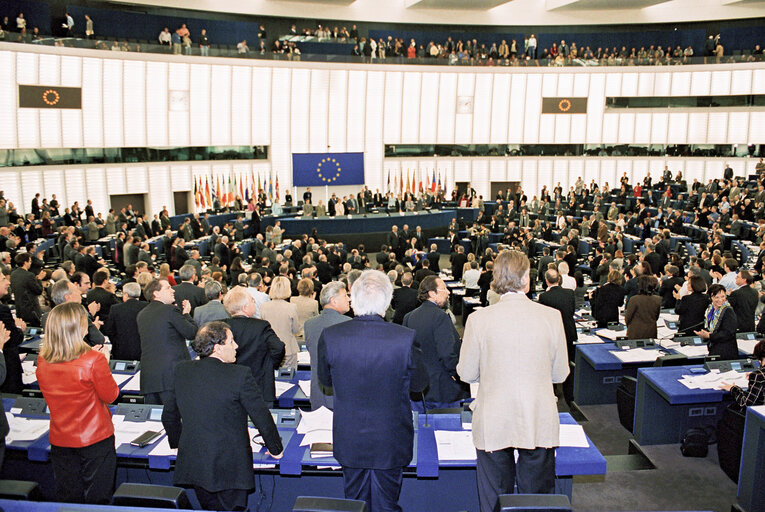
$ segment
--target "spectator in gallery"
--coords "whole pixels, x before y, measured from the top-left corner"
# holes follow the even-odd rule
[[[208,56],[210,47],[209,39],[207,35],[206,29],[202,29],[199,39],[200,55],[204,56]]]
[[[24,14],[20,12],[17,17],[16,20],[17,32],[21,32],[25,29],[26,29],[27,20],[25,19]]]
[[[65,15],[65,17],[66,21],[62,28],[66,28],[67,30],[67,36],[73,36],[74,22],[73,18],[68,11]]]
[[[267,33],[265,28],[263,24],[259,25],[258,36],[259,40],[263,40],[267,39]]]
[[[85,16],[86,24],[85,36],[89,39],[93,39],[94,37],[94,23],[90,16],[86,14]]]
[[[159,44],[167,46],[171,45],[172,40],[172,36],[170,32],[168,27],[165,27],[158,37]]]
[[[181,54],[182,46],[182,37],[180,34],[180,28],[171,34],[172,42],[172,50],[173,54],[177,54],[177,55]]]
[[[239,56],[246,57],[249,52],[249,48],[246,40],[243,40],[237,44],[237,52]]]

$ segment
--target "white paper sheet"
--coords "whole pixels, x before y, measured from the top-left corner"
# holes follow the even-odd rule
[[[294,384],[285,381],[275,380],[275,392],[277,399],[284,393],[294,387]]]
[[[439,460],[462,460],[469,461],[476,460],[476,451],[473,443],[472,432],[468,431],[455,431],[435,430],[434,434],[436,440]]]
[[[578,334],[576,344],[600,344],[604,343],[604,340],[598,336],[593,334]]]
[[[310,398],[310,394],[311,382],[310,380],[299,380],[298,384],[301,390],[306,396]]]
[[[661,323],[662,325],[665,321],[672,322],[678,322],[679,320],[679,315],[675,314],[665,313],[661,313],[660,316],[659,320],[657,324]]]
[[[323,406],[314,411],[301,411],[301,417],[297,429],[297,434],[305,434],[311,431],[318,430],[332,430],[333,422],[333,412],[325,407]]]
[[[724,383],[732,384],[745,389],[748,387],[748,380],[745,373],[733,370],[722,373],[717,370],[713,370],[707,374],[691,375],[683,375],[678,381],[690,389],[719,389],[720,385]]]
[[[34,360],[33,358],[29,358],[29,360],[25,360],[21,362],[22,370],[22,380],[23,384],[28,385],[35,383],[37,380],[35,371]]]
[[[170,448],[169,441],[168,437],[164,434],[161,439],[156,444],[149,454],[159,456],[166,456],[177,455],[177,448]]]
[[[298,364],[310,365],[310,353],[307,351],[300,351],[297,355],[297,360]]]
[[[583,428],[581,425],[561,424],[559,432],[559,446],[564,447],[581,447],[586,448],[590,446]]]
[[[10,430],[6,437],[6,443],[10,443],[16,441],[32,441],[37,439],[48,431],[50,426],[50,421],[47,419],[34,419],[18,417],[6,412],[6,417],[8,420]]]
[[[707,345],[687,345],[685,346],[680,346],[674,347],[675,350],[687,357],[700,357],[708,355],[708,349]]]
[[[163,426],[161,422],[155,421],[136,422],[132,421],[120,421],[119,418],[115,424],[115,446],[118,447],[122,444],[128,444],[133,440],[142,434],[147,431],[163,431]],[[152,444],[157,443],[156,439]]]
[[[738,349],[748,355],[752,355],[755,345],[761,340],[737,340]]]
[[[620,331],[616,331],[609,329],[603,328],[605,329],[599,329],[596,333],[597,335],[613,341],[615,341],[619,337],[626,337],[626,330]]]
[[[332,443],[333,439],[332,430],[313,430],[305,434],[299,446],[309,446],[315,443]]]
[[[650,362],[655,360],[663,354],[658,350],[649,350],[642,348],[634,348],[636,349],[624,350],[619,350],[611,351],[612,354],[623,362],[629,363],[644,362]]]
[[[140,370],[122,387],[122,392],[129,391],[136,391],[136,392],[140,391]]]
[[[119,386],[131,379],[134,376],[130,374],[112,374],[113,377],[117,385]]]

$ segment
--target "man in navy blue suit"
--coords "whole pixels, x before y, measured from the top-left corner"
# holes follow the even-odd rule
[[[352,284],[351,303],[356,316],[353,320],[325,328],[318,342],[318,376],[323,385],[333,387],[335,396],[333,430],[334,457],[342,465],[346,498],[366,501],[372,511],[401,512],[398,504],[404,469],[412,460],[414,428],[408,393],[423,390],[428,380],[421,361],[421,351],[414,345],[415,331],[401,326],[385,322],[383,318],[392,297],[392,286],[386,275],[376,270],[367,270]]]

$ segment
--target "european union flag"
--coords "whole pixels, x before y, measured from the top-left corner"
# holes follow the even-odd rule
[[[361,185],[365,184],[364,175],[364,164],[363,153],[309,153],[293,154],[293,186],[348,185]]]

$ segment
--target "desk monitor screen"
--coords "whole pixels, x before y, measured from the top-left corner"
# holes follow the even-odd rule
[[[731,370],[740,371],[741,369],[741,363],[739,362],[731,362]]]
[[[756,338],[755,334],[753,333],[748,333],[746,336],[746,340],[755,340]]]
[[[150,412],[149,419],[149,420],[154,421],[161,421],[162,411],[162,409],[158,408],[152,408]]]
[[[703,342],[701,338],[699,337],[695,337],[692,339],[692,343],[695,345],[699,345],[703,344]]]
[[[124,371],[126,368],[126,363],[124,362],[116,362],[115,365],[115,371]]]

